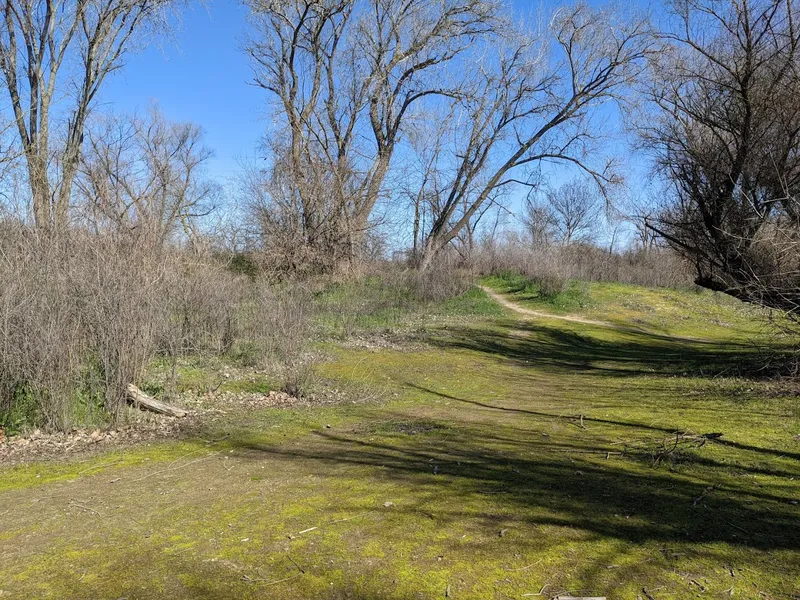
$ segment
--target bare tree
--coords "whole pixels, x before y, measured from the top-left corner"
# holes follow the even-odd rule
[[[266,169],[254,162],[244,164],[240,174],[238,194],[245,209],[246,221],[250,249],[257,250],[268,267],[295,272],[307,269],[314,271],[324,269],[331,257],[324,254],[325,244],[322,240],[326,233],[321,226],[312,233],[309,229],[309,223],[312,219],[312,215],[307,215],[288,165],[290,159],[280,160],[285,154],[276,154],[273,166]]]
[[[137,33],[155,26],[161,19],[165,8],[172,0],[4,0],[4,17],[0,22],[0,69],[9,98],[27,169],[34,218],[36,226],[44,230],[62,229],[66,226],[73,182],[78,170],[85,127],[92,103],[107,75],[119,68]]]
[[[623,200],[621,208],[621,217],[623,221],[629,223],[633,228],[633,242],[638,249],[644,252],[648,252],[664,243],[660,236],[648,225],[655,223],[660,204],[654,192],[643,196],[629,196]]]
[[[523,222],[529,237],[530,243],[535,250],[543,250],[552,244],[556,237],[556,216],[550,204],[538,195],[529,194],[525,201],[524,208]]]
[[[588,182],[576,180],[564,184],[554,189],[548,190],[545,195],[548,203],[552,209],[557,236],[562,244],[568,245],[574,242],[583,242],[592,241],[599,231],[602,214],[601,198],[597,192]]]
[[[435,117],[424,121],[408,133],[409,143],[412,152],[397,178],[400,193],[408,202],[413,210],[412,233],[412,258],[417,261],[423,243],[426,226],[434,220],[439,210],[439,201],[444,183],[443,178],[445,174],[441,167],[441,157],[446,150],[446,136],[452,125],[452,111],[445,113],[437,113]]]
[[[528,183],[533,169],[547,160],[573,164],[590,175],[603,187],[617,179],[610,164],[594,165],[588,158],[588,150],[598,135],[597,125],[591,122],[592,112],[602,103],[618,99],[642,71],[642,61],[651,49],[651,37],[646,23],[640,20],[620,21],[611,10],[600,10],[581,4],[574,7],[558,9],[549,26],[554,39],[546,35],[535,37],[527,35],[508,41],[500,56],[480,63],[471,94],[460,98],[463,120],[463,133],[455,142],[455,163],[441,214],[428,233],[420,266],[423,270],[428,267],[436,254],[459,234],[482,208],[505,186]]]
[[[162,245],[179,230],[191,239],[195,238],[195,220],[210,213],[220,193],[219,187],[205,176],[204,166],[213,153],[202,145],[202,130],[191,123],[169,123],[157,108],[152,108],[145,117],[107,116],[88,132],[88,147],[76,182],[83,214],[92,230],[122,232],[137,229],[151,238],[153,243]]]
[[[273,139],[279,140],[280,152],[275,155],[288,162],[284,165],[275,164],[291,184],[292,203],[297,207],[303,242],[314,254],[325,256],[330,266],[354,260],[373,210],[380,197],[399,140],[406,123],[418,105],[428,98],[454,96],[453,84],[443,78],[444,67],[470,48],[477,38],[493,30],[498,15],[495,0],[252,0],[250,4],[256,35],[248,45],[257,84],[271,93],[283,121]]]
[[[419,262],[426,237],[432,223],[436,222],[444,210],[452,174],[451,170],[452,135],[461,125],[457,119],[459,115],[452,104],[430,108],[425,119],[420,119],[406,137],[412,152],[405,156],[404,167],[396,177],[403,195],[409,200],[414,212],[412,231],[412,253],[415,264]],[[453,240],[452,244],[463,261],[469,261],[475,247],[482,221],[494,208],[499,219],[501,193],[498,193],[483,206]],[[461,209],[466,211],[468,198],[464,197]]]
[[[800,310],[800,106],[797,99],[800,94],[800,36],[798,6],[794,0],[684,0],[674,4],[675,27],[661,35],[666,45],[654,63],[654,83],[650,96],[657,110],[642,128],[643,141],[655,154],[658,168],[672,187],[672,196],[649,226],[695,264],[698,285],[797,315]]]

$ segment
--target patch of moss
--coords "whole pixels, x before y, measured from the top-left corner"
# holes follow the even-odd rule
[[[624,329],[514,317],[488,316],[430,326],[430,345],[411,351],[330,348],[331,360],[320,366],[320,374],[345,387],[386,390],[381,402],[258,411],[217,421],[207,438],[229,437],[212,447],[200,439],[126,451],[124,463],[103,466],[114,454],[77,464],[37,464],[15,475],[22,484],[0,488],[0,502],[9,512],[0,523],[0,587],[8,597],[276,598],[443,598],[482,598],[564,594],[636,599],[646,593],[660,599],[711,597],[791,597],[800,578],[797,429],[800,425],[792,397],[772,393],[768,383],[719,375],[753,354],[749,346],[732,343],[728,331],[710,329],[711,341],[680,340],[652,331]],[[626,310],[642,313],[655,302],[649,293],[631,293]],[[181,459],[176,470],[164,470],[180,457],[199,449],[203,462]],[[655,290],[659,303],[693,303],[681,293],[671,301]],[[719,312],[727,320],[736,315],[722,304]],[[668,329],[682,322],[667,315]]]

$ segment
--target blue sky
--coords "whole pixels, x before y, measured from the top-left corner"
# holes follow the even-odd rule
[[[206,4],[194,3],[184,13],[182,22],[173,39],[150,44],[144,51],[129,55],[124,69],[112,76],[102,90],[100,110],[111,108],[119,111],[144,110],[150,102],[157,102],[169,119],[179,121],[192,121],[205,129],[207,145],[217,153],[210,170],[216,177],[226,177],[235,171],[238,159],[254,154],[259,139],[268,124],[267,92],[251,85],[251,72],[246,55],[240,50],[247,25],[246,8],[234,0],[209,0]],[[540,4],[531,0],[515,0],[514,5],[521,13],[535,10]],[[637,0],[630,0],[632,4],[638,4]]]
[[[247,27],[246,8],[234,0],[209,0],[204,4],[194,3],[183,14],[181,26],[176,29],[173,39],[153,43],[142,51],[128,56],[125,67],[110,78],[102,90],[97,110],[144,111],[150,103],[157,103],[168,119],[175,121],[189,121],[199,125],[205,130],[205,144],[216,153],[209,165],[209,174],[224,185],[234,177],[242,160],[259,155],[258,146],[260,138],[271,122],[267,105],[268,93],[250,84],[252,75],[247,57],[241,48]],[[535,12],[544,5],[545,10],[561,3],[530,0],[513,0],[514,7],[521,14]],[[642,162],[630,158],[628,168],[630,175],[641,170]],[[622,0],[622,6],[641,7],[646,0]],[[556,167],[552,176],[556,181],[571,175]],[[607,142],[608,146],[619,150],[622,139]]]
[[[240,48],[246,25],[246,10],[241,4],[228,0],[211,0],[204,6],[196,2],[184,13],[181,26],[172,40],[152,44],[144,51],[128,56],[125,68],[105,83],[97,110],[112,109],[119,111],[145,110],[151,102],[157,102],[167,117],[175,121],[190,121],[204,127],[206,144],[217,154],[210,166],[211,175],[224,179],[234,173],[241,158],[253,155],[260,137],[266,126],[266,92],[249,84],[251,73],[247,58]]]

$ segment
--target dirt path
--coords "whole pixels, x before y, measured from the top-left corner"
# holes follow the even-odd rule
[[[618,331],[642,334],[655,335],[677,341],[698,342],[711,343],[712,340],[694,337],[680,336],[664,333],[660,333],[656,334],[643,328],[620,325],[606,321],[588,319],[583,317],[568,315],[558,315],[534,310],[526,308],[510,300],[504,296],[485,286],[479,287],[494,301],[506,308],[526,317],[543,318],[551,319],[609,328]]]
[[[642,332],[643,330],[635,328],[622,326],[605,321],[593,320],[577,316],[561,315],[552,314],[525,308],[489,288],[484,286],[479,287],[493,300],[504,307],[515,312],[523,315],[532,317],[554,319],[584,324],[600,326],[612,328],[617,330]]]

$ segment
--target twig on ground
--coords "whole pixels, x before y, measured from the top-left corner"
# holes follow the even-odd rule
[[[533,567],[541,563],[542,562],[541,558],[540,560],[530,564],[524,567],[512,569],[506,569],[510,572],[515,572],[524,571]]]
[[[141,481],[152,476],[177,470],[207,459],[220,453],[219,451],[210,453],[205,456],[173,467],[180,458],[184,458],[197,453],[197,450],[175,460],[167,468],[147,474],[139,478],[132,480],[132,482],[136,482]]]
[[[588,428],[584,424],[584,416],[585,415],[581,414],[577,416],[571,416],[567,417],[569,423],[578,427],[585,430]]]
[[[287,556],[291,563],[299,570],[301,574],[305,574],[305,570],[299,566],[299,564],[292,558],[290,554],[287,553]]]
[[[319,527],[313,527],[306,529],[299,532],[298,531],[298,535],[304,534],[315,530],[319,529]]]
[[[543,596],[546,588],[551,587],[549,586],[551,585],[547,584],[543,586],[542,587],[538,593],[530,593],[522,594],[523,597]]]
[[[369,511],[352,516],[341,519],[330,521],[320,526],[316,526],[305,529],[301,531],[294,535],[289,534],[289,538],[292,539],[297,535],[300,535],[324,528],[326,526],[339,523],[348,521],[362,517],[372,513],[373,511]]]
[[[705,586],[704,586],[695,579],[690,579],[690,583],[697,586],[701,592],[705,592],[706,590]]]
[[[216,386],[208,391],[208,395],[212,395],[218,391],[221,386],[226,380],[225,378],[222,378]]]
[[[331,521],[326,524],[332,524],[339,523],[359,518],[367,515],[372,513],[374,511],[369,511],[362,513],[346,518]]]
[[[750,535],[749,531],[733,523],[726,521],[725,523],[731,527],[732,527],[748,535]]]
[[[257,579],[251,578],[247,575],[243,575],[242,579],[248,583],[260,583],[266,586],[274,585],[294,579],[303,575],[303,573],[298,573],[289,577],[277,580]]]
[[[91,508],[81,504],[74,500],[70,500],[69,504],[70,506],[74,506],[88,512],[90,512],[98,516],[103,516],[101,513]]]
[[[122,459],[117,459],[119,460],[99,464],[86,469],[78,473],[78,477],[90,471],[98,469],[104,467],[108,466],[112,466],[122,462]]]
[[[700,502],[713,492],[718,486],[715,484],[704,489],[702,493],[697,497],[693,501],[693,506],[697,506],[699,502]]]
[[[599,454],[604,455],[608,458],[612,455],[622,455],[623,452],[608,451],[602,450],[593,450],[571,449],[552,448],[548,448],[544,451],[551,452],[566,453],[589,454]]]

